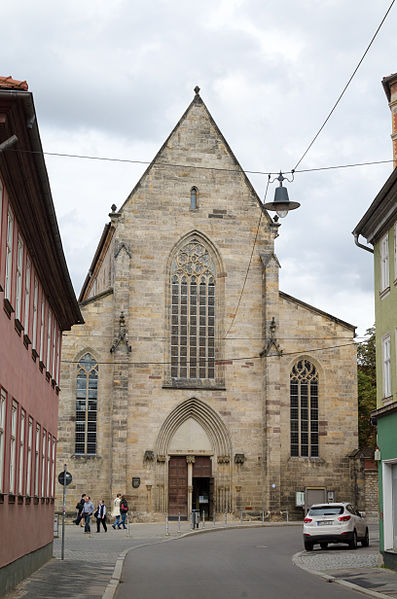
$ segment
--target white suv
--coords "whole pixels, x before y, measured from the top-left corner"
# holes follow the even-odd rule
[[[312,505],[304,519],[303,536],[305,549],[310,552],[315,544],[320,544],[321,549],[326,549],[329,543],[347,543],[351,549],[357,549],[357,541],[360,541],[363,547],[369,546],[369,536],[368,527],[365,518],[365,514],[361,514],[354,506],[348,503],[331,503],[329,504],[318,504]]]

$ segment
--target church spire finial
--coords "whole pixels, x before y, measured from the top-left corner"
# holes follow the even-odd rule
[[[195,94],[198,95],[200,91],[200,87],[196,85],[196,87],[194,89]]]

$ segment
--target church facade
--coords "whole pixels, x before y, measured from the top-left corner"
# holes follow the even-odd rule
[[[357,447],[357,412],[356,357],[353,326],[278,290],[279,263],[274,248],[279,224],[270,218],[196,89],[194,99],[120,210],[113,205],[80,296],[80,307],[85,323],[64,334],[58,440],[58,472],[66,462],[74,480],[68,489],[70,513],[82,491],[107,502],[118,493],[125,494],[136,517],[145,518],[188,516],[193,508],[205,513],[208,519],[219,513],[264,513],[275,518],[283,511],[302,513],[295,505],[332,498],[353,501],[357,495],[357,481],[352,480],[350,455]]]

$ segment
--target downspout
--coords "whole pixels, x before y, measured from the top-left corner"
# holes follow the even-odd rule
[[[18,137],[16,135],[12,135],[12,136],[0,144],[0,152],[2,152],[7,149],[18,141]]]
[[[373,254],[374,252],[375,251],[371,248],[362,244],[358,241],[359,233],[353,233],[354,237],[355,244],[359,247]]]

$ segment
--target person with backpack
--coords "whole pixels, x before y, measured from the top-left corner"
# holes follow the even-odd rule
[[[79,502],[76,504],[77,516],[73,521],[76,525],[79,525],[83,517],[83,513],[82,513],[85,503],[86,495],[87,494],[83,493]]]
[[[120,506],[121,521],[118,527],[120,529],[122,524],[123,529],[127,529],[126,522],[126,518],[128,511],[128,503],[124,495],[123,495],[121,499]]]

